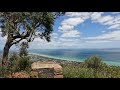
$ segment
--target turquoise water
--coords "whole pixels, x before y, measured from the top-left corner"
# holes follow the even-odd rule
[[[93,55],[96,55],[102,58],[104,60],[102,61],[110,65],[119,65],[120,67],[120,49],[38,49],[40,50],[36,49],[38,50],[31,50],[28,52],[35,54],[44,56],[54,58],[68,60],[82,62],[89,57]]]

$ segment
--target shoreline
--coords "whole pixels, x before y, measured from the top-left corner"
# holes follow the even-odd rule
[[[48,61],[54,61],[54,62],[58,62],[59,64],[60,62],[65,62],[65,63],[83,63],[84,61],[75,61],[75,60],[70,60],[70,59],[61,59],[61,58],[56,58],[56,57],[48,56],[49,55],[37,54],[37,53],[29,53],[30,56],[34,56],[34,57],[37,56],[37,58],[38,60],[32,60],[32,61],[44,61],[45,60],[46,61],[46,58]],[[120,63],[119,62],[113,62],[113,61],[102,61],[108,65],[112,66],[113,64],[114,66],[120,66]],[[41,58],[43,58],[41,59]],[[35,59],[35,58],[34,58]],[[42,60],[43,59],[43,60]]]
[[[61,65],[66,64],[80,64],[84,62],[79,62],[65,59],[56,58],[47,56],[48,55],[35,54],[36,53],[32,54],[34,53],[29,53],[29,54],[31,61],[35,62],[36,61],[46,62],[47,61],[53,61],[53,62],[61,64]]]
[[[42,57],[54,59],[63,60],[71,61],[80,62],[85,62],[83,61],[79,61],[67,59],[59,58],[55,57],[42,54],[33,53],[29,53],[29,55],[36,55]]]

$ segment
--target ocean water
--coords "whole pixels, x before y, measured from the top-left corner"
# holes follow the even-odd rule
[[[118,49],[42,49],[30,50],[28,51],[32,54],[42,55],[48,57],[57,58],[66,60],[75,61],[82,62],[89,57],[95,55],[100,56],[98,57],[102,58],[103,62],[104,62],[110,65],[119,65],[120,67],[120,49],[116,48]]]

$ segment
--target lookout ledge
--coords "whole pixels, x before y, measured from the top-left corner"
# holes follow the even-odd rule
[[[31,66],[32,70],[37,71],[39,73],[39,77],[46,78],[63,78],[62,71],[62,66],[54,62],[44,62],[38,61],[31,64]]]

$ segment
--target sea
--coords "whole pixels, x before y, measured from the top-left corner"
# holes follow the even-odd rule
[[[29,50],[29,53],[32,54],[43,56],[53,58],[67,60],[80,62],[84,62],[85,60],[91,56],[99,56],[103,61],[104,62],[110,65],[115,65],[120,66],[120,48],[113,48],[107,49],[109,48],[105,49],[107,48],[103,49],[37,49]]]
[[[29,50],[29,54],[40,55],[40,56],[44,56],[50,58],[48,57],[52,58],[65,60],[72,61],[83,62],[88,58],[95,55],[95,56],[99,56],[102,60],[104,62],[110,65],[113,65],[120,66],[120,48],[105,48],[103,49],[33,49]],[[2,51],[0,51],[0,56],[2,55]]]

